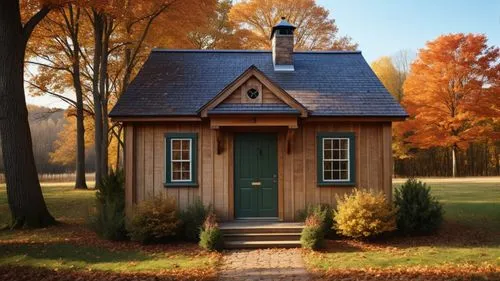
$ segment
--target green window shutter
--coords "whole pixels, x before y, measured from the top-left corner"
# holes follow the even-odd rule
[[[198,187],[197,170],[198,167],[197,162],[198,152],[197,133],[165,133],[165,145],[164,143],[165,150],[165,170],[164,187]],[[180,170],[172,172],[174,167],[177,168],[182,167]],[[172,142],[176,145],[174,153],[173,151]],[[189,168],[185,169],[186,163],[189,163]],[[174,159],[171,157],[175,152]],[[189,158],[185,156],[189,154]],[[190,149],[187,151],[187,146]]]
[[[355,143],[355,134],[352,132],[319,132],[317,136],[316,144],[317,148],[317,186],[355,186],[356,182]],[[347,156],[341,154],[341,144],[348,144],[347,152],[344,150],[342,153],[347,153]],[[324,146],[326,142],[330,142],[326,152]],[[324,177],[326,173],[329,177]],[[325,165],[325,161],[330,163],[326,164]],[[326,165],[329,169],[325,169]],[[335,147],[337,145],[340,147]]]

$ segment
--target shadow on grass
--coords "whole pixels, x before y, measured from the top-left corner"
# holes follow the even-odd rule
[[[92,247],[77,246],[67,243],[54,242],[52,243],[16,243],[0,245],[0,263],[18,258],[20,256],[31,258],[35,260],[47,260],[71,262],[84,263],[90,265],[99,263],[114,262],[138,262],[152,260],[153,258],[140,252],[132,251],[112,251],[107,249]]]
[[[478,202],[444,202],[445,212],[445,218],[452,221],[457,221],[461,224],[476,228],[476,229],[485,231],[500,232],[500,203]]]
[[[12,245],[25,246],[44,244],[42,245],[57,244],[68,244],[72,245],[76,248],[81,247],[91,247],[101,249],[105,249],[111,252],[142,252],[148,254],[162,254],[166,253],[191,257],[195,257],[205,252],[199,248],[197,243],[187,242],[176,239],[163,243],[145,245],[138,242],[128,241],[112,241],[104,239],[100,237],[86,225],[79,223],[62,221],[59,225],[38,229],[25,229],[0,231],[0,246],[5,245],[7,246]]]
[[[358,239],[360,240],[339,237],[331,240],[326,240],[326,247],[319,252],[328,253],[350,253],[377,250],[384,248],[393,248],[406,249],[418,247],[466,248],[477,247],[500,247],[500,232],[487,227],[483,228],[460,224],[454,222],[446,221],[438,232],[430,235],[407,236],[397,232],[389,233],[375,238],[365,239]]]
[[[323,249],[319,249],[318,252],[327,253],[327,252],[344,253],[362,252],[365,251],[364,249],[356,245],[355,245],[348,240],[340,239],[330,240],[326,239],[328,240],[325,240],[325,246]]]
[[[95,281],[110,280],[117,281],[133,281],[140,280],[151,281],[190,280],[194,280],[207,281],[216,280],[216,275],[214,271],[210,272],[202,271],[197,272],[189,271],[156,272],[148,273],[121,273],[98,271],[59,270],[21,266],[0,266],[0,280],[19,281],[30,281],[34,280],[55,281],[72,281],[76,280]]]
[[[464,224],[462,222],[458,223],[453,221],[446,221],[438,232],[434,234],[414,236],[395,235],[392,239],[384,241],[377,241],[376,244],[389,244],[396,247],[402,248],[406,248],[424,246],[449,247],[463,248],[487,246],[490,247],[495,247],[500,246],[500,231],[486,227],[482,228]]]

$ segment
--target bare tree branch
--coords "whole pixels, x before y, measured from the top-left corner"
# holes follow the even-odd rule
[[[33,61],[25,61],[25,63],[27,63],[37,65],[44,67],[45,67],[57,70],[62,70],[67,71],[71,73],[70,69],[66,67],[59,67],[42,63],[37,62]]]
[[[23,80],[31,86],[43,92],[51,95],[60,99],[64,102],[65,102],[71,106],[76,107],[76,102],[73,100],[60,94],[55,93],[39,86],[33,83],[28,80]]]
[[[50,12],[51,8],[48,6],[43,6],[36,14],[32,16],[24,26],[23,29],[23,35],[24,43],[26,44],[34,29],[39,22]]]

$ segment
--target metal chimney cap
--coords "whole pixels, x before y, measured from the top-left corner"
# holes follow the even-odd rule
[[[290,30],[293,32],[296,28],[295,26],[289,23],[286,19],[287,18],[283,16],[282,18],[281,16],[281,21],[276,25],[272,28],[270,39],[272,39],[276,30]]]

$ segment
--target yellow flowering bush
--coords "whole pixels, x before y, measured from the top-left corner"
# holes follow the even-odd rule
[[[364,190],[355,189],[352,194],[345,194],[343,197],[337,196],[337,210],[334,212],[333,217],[335,224],[334,228],[336,229],[338,234],[355,238],[364,238],[395,230],[396,228],[396,215],[397,211],[386,199],[383,193]]]

